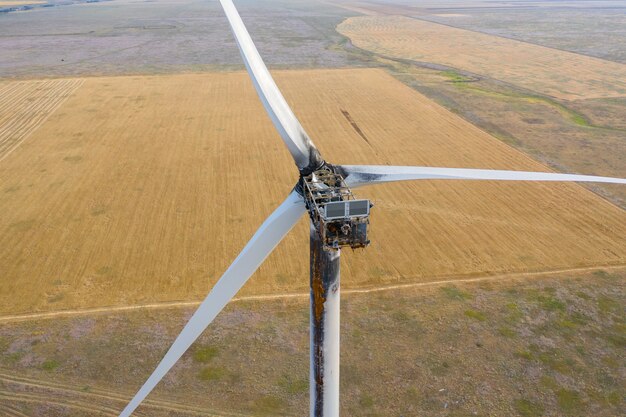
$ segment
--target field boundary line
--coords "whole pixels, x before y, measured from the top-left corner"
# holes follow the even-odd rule
[[[604,265],[534,272],[517,272],[488,275],[466,278],[450,278],[439,280],[401,284],[384,285],[379,287],[346,289],[340,292],[345,295],[354,294],[364,294],[404,289],[427,287],[434,287],[444,285],[470,283],[499,280],[512,280],[531,277],[542,277],[567,273],[577,273],[604,270],[617,270],[626,269],[626,264],[618,264],[616,265]],[[125,312],[131,311],[189,307],[198,306],[202,301],[179,301],[177,302],[166,302],[124,306],[100,307],[86,309],[66,310],[15,315],[0,316],[0,322],[11,322],[79,316],[92,314]],[[301,292],[299,293],[286,293],[266,295],[255,295],[235,297],[229,302],[285,300],[290,299],[305,298],[310,296],[309,292]]]

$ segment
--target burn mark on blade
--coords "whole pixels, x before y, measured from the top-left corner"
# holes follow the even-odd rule
[[[333,168],[335,172],[339,174],[345,179],[349,186],[352,186],[356,184],[361,184],[374,183],[384,178],[384,174],[365,173],[352,170],[348,167],[348,168],[338,165],[334,165]]]
[[[322,168],[326,164],[320,153],[309,138],[305,134],[303,141],[306,145],[308,149],[309,162],[306,167],[299,168],[300,174],[302,176],[306,176],[317,170]]]
[[[371,182],[375,182],[383,178],[383,174],[362,173],[357,173],[353,174],[357,180],[357,182],[367,183]]]

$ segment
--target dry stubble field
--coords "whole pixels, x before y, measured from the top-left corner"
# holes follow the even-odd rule
[[[92,307],[128,305],[202,298],[267,215],[290,190],[297,178],[288,154],[264,112],[245,73],[230,73],[88,78],[47,121],[0,163],[0,311],[2,315]],[[343,286],[349,288],[435,280],[451,276],[463,277],[514,271],[534,271],[626,263],[626,213],[578,185],[447,182],[414,182],[359,190],[358,195],[374,199],[371,247],[365,251],[344,253]],[[370,163],[545,170],[543,166],[483,132],[378,69],[276,72],[280,87],[327,159],[336,163]],[[308,290],[308,230],[304,218],[242,291],[246,295]],[[355,131],[342,112],[347,111],[365,135],[364,139]]]
[[[0,83],[0,97],[3,101],[0,105],[0,161],[18,147],[20,143],[39,127],[82,83],[82,79],[59,79],[53,80],[14,82]]]
[[[567,100],[626,96],[626,65],[600,59],[471,31],[402,16],[362,16],[349,18],[337,27],[337,31],[350,38],[354,45],[367,50],[392,57],[437,63],[483,75],[561,99]]]

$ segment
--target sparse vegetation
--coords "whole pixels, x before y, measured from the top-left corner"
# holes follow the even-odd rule
[[[289,374],[284,374],[280,379],[278,383],[288,394],[298,394],[308,392],[309,385],[309,381],[305,378],[299,379]]]
[[[446,287],[441,287],[441,289],[448,298],[454,300],[466,300],[471,298],[471,295],[466,292],[462,291],[458,288],[454,286],[444,286]]]
[[[284,412],[285,404],[283,400],[277,397],[273,396],[263,396],[255,401],[253,406],[254,411],[260,415],[274,416],[278,413],[282,414]]]
[[[556,392],[558,404],[563,412],[569,415],[579,415],[584,412],[584,404],[578,392],[573,390],[569,390],[561,388]]]
[[[464,314],[468,317],[475,319],[479,321],[485,321],[486,317],[484,313],[480,311],[469,309],[470,310],[465,310]]]
[[[41,366],[43,370],[50,372],[53,371],[59,367],[59,362],[55,360],[47,360],[43,362]]]
[[[194,361],[202,363],[207,363],[209,362],[218,355],[218,349],[213,346],[197,346],[193,352],[193,357]]]
[[[557,277],[536,277],[526,282],[491,281],[491,286],[459,283],[453,287],[472,301],[461,301],[437,286],[364,294],[343,294],[342,314],[342,359],[341,374],[342,406],[348,415],[432,415],[448,407],[450,415],[487,415],[494,410],[508,410],[511,415],[578,415],[572,409],[599,417],[619,416],[623,393],[623,347],[605,338],[622,332],[616,315],[606,316],[595,311],[600,294],[609,294],[616,300],[624,299],[623,272],[615,272],[623,278],[607,281],[603,286],[589,286],[597,278],[590,273]],[[191,403],[203,409],[259,416],[298,415],[308,407],[308,365],[307,298],[284,301],[233,303],[221,314],[154,395],[154,400],[176,401],[178,408]],[[191,309],[170,309],[97,316],[88,338],[66,338],[68,330],[76,328],[84,319],[6,323],[0,326],[0,337],[6,352],[0,354],[0,382],[18,374],[43,381],[59,373],[60,365],[53,371],[43,370],[42,362],[52,359],[63,367],[63,376],[57,383],[74,387],[64,397],[83,404],[106,404],[101,397],[85,397],[84,386],[92,387],[89,392],[99,394],[114,383],[131,392],[151,370]],[[545,309],[538,296],[568,300],[566,311]],[[575,325],[576,336],[573,343],[560,328],[564,319]],[[41,398],[59,398],[54,389],[29,388]],[[482,390],[488,390],[489,404],[475,400]],[[110,352],[115,352],[115,362],[127,364],[124,368],[112,368]],[[420,329],[418,338],[410,321],[419,316]],[[18,360],[9,361],[8,351],[22,352]],[[20,384],[5,384],[5,390],[20,390]],[[590,299],[575,296],[583,287]],[[511,322],[511,313],[524,316]],[[166,417],[154,408],[154,416]],[[31,338],[20,343],[25,333]],[[467,401],[454,403],[461,396]],[[476,311],[484,321],[474,318]]]
[[[538,417],[543,415],[544,411],[543,407],[541,405],[531,401],[527,399],[517,399],[514,403],[515,409],[521,416],[526,417]]]
[[[204,381],[214,381],[222,379],[226,374],[225,370],[221,367],[211,366],[206,366],[201,369],[199,373],[199,378]]]
[[[374,404],[374,400],[373,399],[370,395],[366,394],[362,394],[359,400],[359,405],[364,409],[368,409],[372,408]]]

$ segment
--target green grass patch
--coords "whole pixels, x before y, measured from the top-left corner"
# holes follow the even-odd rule
[[[501,326],[498,331],[499,331],[499,334],[507,338],[513,338],[517,336],[517,334],[514,330],[507,326]]]
[[[573,360],[567,358],[563,358],[560,354],[559,350],[554,349],[547,352],[541,352],[536,355],[536,358],[545,365],[551,369],[560,373],[565,374],[570,374],[574,364]]]
[[[558,405],[562,411],[569,415],[584,415],[582,411],[584,404],[578,392],[573,390],[568,390],[561,388],[556,392]]]
[[[441,75],[445,77],[453,83],[455,84],[460,83],[466,83],[472,81],[472,79],[461,74],[453,70],[448,70],[440,72]]]
[[[284,389],[288,394],[295,394],[307,392],[309,384],[307,379],[298,379],[291,376],[285,373],[278,381],[278,385]]]
[[[593,272],[593,275],[596,277],[604,279],[619,279],[619,275],[613,274],[610,273],[604,270],[598,270]]]
[[[200,380],[207,381],[216,381],[222,379],[226,376],[226,372],[223,368],[219,367],[205,367],[199,372],[198,376]]]
[[[553,378],[549,376],[545,375],[541,377],[540,382],[540,386],[544,387],[545,388],[550,389],[554,391],[558,390],[560,387],[554,378]]]
[[[564,302],[552,296],[539,296],[538,300],[543,308],[549,311],[565,311],[566,306]]]
[[[432,373],[437,376],[443,376],[448,374],[450,370],[450,364],[446,361],[444,361],[440,363],[434,363],[430,368]]]
[[[515,355],[523,359],[530,360],[534,359],[533,358],[533,354],[529,351],[525,350],[517,350],[515,353]]]
[[[619,407],[622,401],[622,397],[618,391],[605,392],[593,388],[586,390],[587,396],[594,402],[598,403],[604,407]]]
[[[506,315],[505,319],[507,323],[513,324],[519,322],[523,316],[523,312],[520,309],[517,303],[513,302],[512,302],[505,304],[506,311]]]
[[[588,323],[590,319],[589,317],[584,314],[577,312],[572,312],[569,317],[572,322],[578,325],[584,325]]]
[[[8,339],[4,337],[0,337],[0,352],[4,352],[8,349],[10,344]]]
[[[484,321],[486,320],[486,316],[483,312],[476,310],[469,309],[464,312],[464,314],[468,317],[472,318],[479,321]]]
[[[4,362],[11,365],[15,364],[21,360],[25,355],[26,354],[22,351],[18,351],[4,356]]]
[[[441,289],[448,299],[455,300],[461,301],[469,299],[473,298],[472,297],[469,293],[465,292],[454,286],[445,286],[447,287],[442,287]]]
[[[544,410],[542,406],[527,399],[516,399],[514,402],[514,408],[521,416],[526,417],[532,417],[543,416]]]
[[[605,336],[607,341],[608,341],[616,347],[623,349],[626,348],[626,334],[622,333],[612,333]]]
[[[607,314],[618,311],[620,308],[620,303],[611,297],[605,295],[601,295],[598,300],[598,308],[601,313]]]
[[[582,299],[586,300],[590,300],[592,297],[588,294],[582,291],[578,291],[577,293],[576,291],[576,296]]]
[[[561,320],[556,323],[556,324],[558,328],[565,330],[572,330],[577,329],[578,325],[572,321],[568,320]]]
[[[43,362],[41,366],[43,370],[50,372],[54,371],[56,369],[60,366],[59,362],[55,360],[47,360]]]
[[[445,71],[440,73],[450,79],[452,83],[459,87],[473,92],[479,94],[502,100],[507,100],[514,99],[533,104],[537,103],[550,106],[560,113],[566,119],[577,126],[584,127],[599,127],[594,125],[582,114],[566,106],[560,102],[548,97],[536,95],[513,92],[496,91],[477,84],[468,82],[472,80],[453,71]]]
[[[198,346],[193,353],[193,357],[194,361],[201,363],[207,363],[217,356],[218,352],[217,348],[213,346]]]
[[[372,397],[367,394],[362,394],[359,400],[359,403],[362,408],[372,408],[374,404],[374,401]]]
[[[280,398],[275,396],[268,395],[260,398],[254,401],[253,408],[254,412],[261,415],[271,415],[284,414],[284,410],[286,407],[285,401]]]

